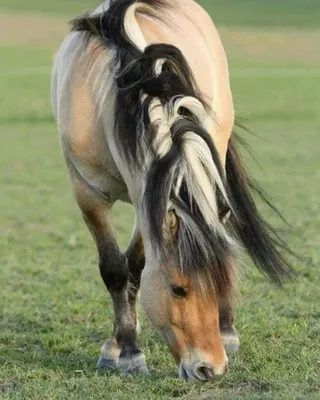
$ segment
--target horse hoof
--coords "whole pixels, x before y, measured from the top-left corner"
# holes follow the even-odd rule
[[[140,354],[129,358],[121,358],[121,356],[118,363],[118,367],[123,373],[123,374],[127,376],[130,375],[130,376],[135,374],[148,375],[150,374],[147,366],[145,361],[145,357],[144,354]]]
[[[150,373],[147,366],[145,365],[143,366],[136,367],[133,369],[129,369],[124,372],[124,375],[127,376],[132,376],[137,374],[138,375],[142,375],[146,376],[150,375]]]
[[[237,337],[236,333],[229,333],[227,334],[223,334],[222,337],[223,344],[227,355],[230,355],[235,353],[239,350],[240,344],[240,342],[238,336]]]
[[[115,370],[117,367],[116,363],[114,360],[105,358],[105,357],[101,355],[97,363],[97,367],[98,369],[109,370]]]

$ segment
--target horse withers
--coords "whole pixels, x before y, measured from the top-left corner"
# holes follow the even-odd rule
[[[52,77],[52,104],[58,127],[63,151],[77,203],[97,246],[101,276],[112,298],[115,318],[113,335],[104,343],[98,365],[102,368],[117,368],[127,373],[137,372],[148,373],[145,357],[137,345],[136,298],[140,289],[142,307],[155,328],[166,342],[178,366],[180,378],[204,381],[218,378],[225,373],[228,361],[226,353],[236,351],[240,343],[233,324],[232,301],[236,278],[236,262],[239,242],[245,247],[255,263],[266,273],[278,281],[290,268],[275,247],[276,239],[260,216],[250,193],[250,183],[242,166],[233,135],[234,113],[226,57],[218,34],[210,18],[201,7],[191,0],[108,0],[94,11],[72,21],[72,28],[56,56]],[[117,244],[111,220],[111,208],[117,200],[133,203],[137,221],[128,250],[123,254]]]

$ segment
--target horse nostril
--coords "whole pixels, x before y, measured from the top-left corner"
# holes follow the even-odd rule
[[[212,380],[215,379],[214,373],[212,369],[205,364],[203,363],[198,363],[195,367],[194,369],[194,373],[197,379],[201,380],[202,381]]]
[[[196,378],[202,381],[214,380],[218,380],[222,378],[226,371],[226,366],[224,367],[222,372],[222,368],[215,368],[210,366],[210,365],[203,363],[197,363],[193,371]]]

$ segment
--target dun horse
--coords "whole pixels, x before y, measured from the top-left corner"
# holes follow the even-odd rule
[[[138,372],[148,373],[145,357],[137,345],[138,323],[136,312],[137,293],[140,289],[142,307],[155,328],[166,342],[179,368],[179,377],[186,379],[210,380],[222,376],[226,371],[228,360],[226,353],[236,351],[240,343],[233,324],[232,299],[235,283],[237,252],[240,243],[262,271],[277,281],[291,269],[277,251],[277,238],[259,214],[252,197],[250,183],[242,166],[232,131],[234,124],[234,112],[225,53],[218,34],[210,18],[202,8],[192,0],[109,0],[93,12],[72,21],[72,29],[57,54],[52,76],[52,103],[59,130],[62,148],[77,202],[97,246],[101,276],[112,298],[115,318],[113,335],[103,345],[98,365],[102,368],[118,368],[126,373]],[[129,248],[123,255],[117,244],[111,220],[111,208],[117,200],[133,203],[136,215],[136,223]]]

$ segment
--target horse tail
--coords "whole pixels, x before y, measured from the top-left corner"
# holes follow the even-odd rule
[[[273,281],[280,283],[284,277],[290,276],[293,272],[287,260],[281,254],[279,249],[283,250],[287,253],[298,257],[294,253],[279,236],[273,227],[263,219],[258,210],[253,197],[252,193],[256,194],[265,203],[282,218],[279,212],[274,206],[266,197],[262,189],[249,176],[243,165],[242,160],[237,148],[237,142],[243,145],[243,141],[234,133],[229,143],[226,160],[226,170],[228,186],[230,193],[230,198],[237,216],[237,218],[231,218],[232,225],[238,238],[242,243],[256,266],[265,274],[269,276]]]
[[[84,31],[100,37],[102,43],[116,52],[110,70],[116,71],[114,75],[116,96],[115,117],[116,144],[123,159],[130,169],[143,173],[143,187],[141,191],[141,209],[146,217],[153,249],[158,251],[159,257],[165,256],[162,251],[166,248],[164,230],[170,208],[179,217],[178,248],[181,266],[191,274],[196,268],[205,271],[215,282],[215,286],[223,295],[231,286],[231,275],[230,251],[235,245],[222,222],[220,212],[222,204],[228,211],[232,206],[227,195],[224,171],[212,137],[207,131],[209,117],[211,121],[210,108],[201,95],[189,66],[181,51],[175,46],[164,44],[148,45],[137,22],[136,15],[141,13],[164,23],[170,18],[167,12],[169,8],[165,0],[111,0],[108,9],[99,15],[89,15],[73,21],[73,30]]]

